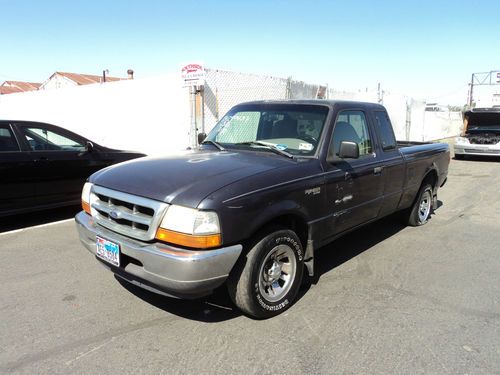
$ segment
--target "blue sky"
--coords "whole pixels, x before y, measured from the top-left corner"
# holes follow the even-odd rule
[[[471,73],[500,69],[500,1],[378,1],[260,1],[156,1],[144,0],[136,2],[81,0],[67,1],[0,0],[0,13],[2,17],[2,31],[0,35],[0,80],[21,80],[42,82],[55,71],[99,74],[106,68],[113,76],[125,76],[128,68],[134,69],[137,78],[177,72],[181,63],[202,60],[207,67],[293,78],[313,83],[326,83],[338,89],[374,88],[379,81],[386,90],[422,98],[430,98],[452,104],[464,104]]]

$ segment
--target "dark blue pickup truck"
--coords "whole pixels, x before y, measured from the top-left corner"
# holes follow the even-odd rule
[[[231,109],[208,135],[200,134],[200,148],[172,157],[136,159],[94,173],[85,185],[82,194],[83,211],[76,216],[81,241],[90,252],[119,277],[156,293],[182,298],[197,298],[208,294],[225,282],[233,302],[247,315],[257,318],[267,318],[281,313],[293,303],[305,272],[312,276],[314,269],[314,251],[347,232],[397,211],[403,212],[408,224],[415,226],[425,224],[436,206],[438,190],[446,181],[450,156],[447,144],[397,143],[386,109],[380,105],[361,102],[303,100],[299,101],[263,101],[240,104]]]

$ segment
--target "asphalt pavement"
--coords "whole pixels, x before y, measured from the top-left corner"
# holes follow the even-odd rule
[[[281,316],[263,321],[250,320],[235,309],[223,289],[203,300],[187,301],[165,298],[119,282],[80,245],[71,211],[54,217],[46,213],[34,223],[30,215],[10,219],[0,224],[0,251],[3,262],[0,275],[0,373],[35,374],[380,374],[500,374],[500,161],[480,159],[452,162],[448,182],[439,194],[440,206],[427,225],[416,228],[402,226],[393,216],[349,234],[317,252],[316,262],[318,274],[311,286],[303,289],[296,304]],[[26,225],[43,224],[34,228]]]

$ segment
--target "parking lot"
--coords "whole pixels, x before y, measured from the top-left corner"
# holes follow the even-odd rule
[[[317,275],[310,287],[304,288],[297,303],[284,314],[269,320],[255,322],[234,309],[223,289],[202,301],[183,301],[162,297],[119,282],[81,246],[73,220],[54,221],[71,218],[75,209],[12,218],[1,222],[0,247],[3,263],[0,279],[0,372],[34,374],[113,374],[117,373],[214,374],[340,374],[414,373],[437,374],[500,374],[500,162],[487,159],[452,161],[448,182],[439,194],[440,206],[428,224],[422,227],[404,227],[392,216],[345,236],[316,253]]]

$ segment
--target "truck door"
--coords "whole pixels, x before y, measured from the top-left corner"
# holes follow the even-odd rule
[[[383,198],[383,186],[381,175],[383,167],[382,162],[375,154],[372,128],[369,124],[367,116],[363,110],[354,109],[340,111],[337,116],[328,151],[326,181],[329,210],[333,216],[330,222],[332,236],[376,218],[380,210]],[[338,154],[342,140],[358,143],[360,154],[358,159],[339,159]]]

